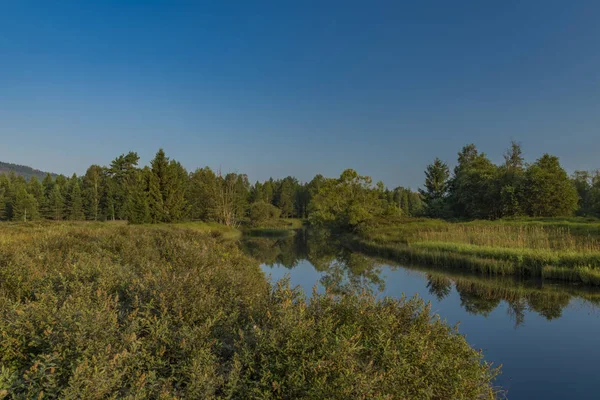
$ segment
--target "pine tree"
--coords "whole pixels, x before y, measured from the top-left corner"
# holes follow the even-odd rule
[[[5,218],[5,208],[6,206],[5,201],[4,190],[1,186],[0,189],[0,220],[4,220]]]
[[[430,217],[441,217],[444,213],[445,201],[448,191],[449,168],[446,163],[445,163],[438,158],[436,158],[433,163],[428,165],[425,172],[426,177],[425,184],[425,189],[418,189],[426,205],[427,210],[426,211]]]
[[[54,213],[52,207],[52,201],[51,201],[56,185],[51,175],[47,173],[42,182],[43,194],[42,202],[40,204],[40,212],[42,217],[46,219],[54,219]]]
[[[269,204],[273,204],[274,196],[274,183],[272,178],[269,179],[269,180],[264,183],[263,188],[262,195],[263,193],[263,200],[264,202]]]
[[[84,213],[89,220],[93,220],[95,221],[99,219],[100,209],[100,202],[102,190],[101,186],[102,168],[97,165],[92,165],[87,170],[83,180]]]
[[[409,196],[409,191],[405,189],[403,189],[400,201],[400,206],[402,211],[402,215],[404,216],[408,216],[410,215]]]
[[[32,176],[29,180],[27,188],[28,193],[32,194],[33,196],[36,200],[39,206],[43,203],[43,195],[44,197],[43,187],[39,180],[34,176]]]
[[[147,173],[148,189],[148,201],[151,220],[154,224],[160,222],[164,219],[164,207],[162,195],[160,189],[159,179],[151,170]]]
[[[0,174],[0,220],[9,220],[10,216],[7,204],[10,200],[10,181],[7,175],[3,174]]]
[[[146,180],[143,171],[137,171],[135,175],[135,182],[130,185],[130,193],[128,197],[128,202],[126,208],[127,212],[126,213],[127,221],[133,224],[139,224],[151,222],[151,214],[148,200],[148,196]]]
[[[178,162],[172,159],[169,165],[169,183],[167,187],[167,194],[166,198],[163,198],[165,209],[167,212],[167,222],[174,222],[183,220],[187,216],[188,206],[186,197],[188,182],[188,174],[184,167]]]
[[[78,178],[74,174],[71,180],[71,190],[69,198],[69,220],[84,220],[83,202],[81,190]]]
[[[161,222],[173,222],[181,220],[185,217],[187,210],[186,192],[188,179],[188,174],[178,161],[169,161],[164,152],[163,149],[159,149],[155,157],[151,162],[151,172],[154,177],[151,179],[150,194],[150,211],[153,220]]]
[[[189,180],[189,189],[187,192],[187,201],[190,207],[189,216],[193,219],[199,219],[205,221],[213,221],[217,219],[217,195],[218,189],[217,176],[209,167],[198,169],[191,174]]]
[[[109,211],[109,219],[122,219],[126,218],[126,210],[128,202],[128,197],[131,192],[131,186],[135,184],[135,176],[137,169],[136,167],[139,161],[139,156],[134,152],[129,152],[118,157],[112,161],[110,166],[107,171],[111,186],[112,210]]]
[[[14,193],[12,216],[12,220],[25,222],[39,218],[39,211],[37,202],[34,196],[27,192],[25,185],[18,185]]]
[[[51,213],[50,216],[53,219],[57,221],[62,220],[64,216],[65,200],[62,194],[61,188],[56,184],[52,189],[52,191],[49,197],[49,209]]]
[[[275,204],[281,211],[282,218],[288,217],[292,216],[295,206],[294,204],[295,196],[295,187],[297,186],[297,182],[294,177],[287,177],[282,180],[278,187],[278,189],[275,198]]]
[[[116,211],[115,202],[114,185],[113,180],[107,177],[105,184],[105,190],[102,199],[102,204],[103,214],[105,215],[105,219],[113,221],[116,219]]]

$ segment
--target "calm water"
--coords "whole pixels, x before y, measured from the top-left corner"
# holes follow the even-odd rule
[[[600,379],[600,291],[581,287],[511,279],[495,279],[434,269],[402,266],[354,253],[335,245],[331,239],[315,233],[301,232],[294,236],[283,238],[249,238],[243,241],[243,248],[250,254],[261,261],[263,271],[275,281],[288,275],[293,285],[300,285],[309,295],[316,284],[321,292],[328,286],[341,292],[369,288],[382,296],[418,296],[431,302],[433,311],[452,324],[460,323],[459,329],[473,347],[483,350],[486,360],[502,365],[502,374],[495,383],[507,390],[508,399],[577,399],[600,398],[597,389]]]

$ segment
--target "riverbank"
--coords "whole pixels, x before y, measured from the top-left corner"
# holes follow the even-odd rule
[[[305,227],[306,225],[306,220],[297,218],[280,218],[276,219],[263,221],[258,225],[249,223],[244,224],[241,228],[244,235],[251,236],[282,237],[282,236],[293,235],[296,231]]]
[[[405,263],[466,269],[473,272],[496,275],[513,275],[574,282],[598,286],[600,282],[600,222],[580,219],[533,219],[502,221],[478,221],[458,223],[424,219],[390,220],[380,220],[364,226],[358,233],[346,241],[355,250]]]
[[[197,226],[177,225],[138,226],[104,223],[0,224],[0,344],[2,348],[0,397],[11,395],[24,398],[59,397],[103,398],[117,393],[119,397],[167,398],[422,398],[432,394],[440,398],[494,398],[492,383],[497,371],[482,361],[482,355],[469,346],[464,337],[432,314],[422,300],[388,299],[381,301],[367,295],[333,296],[315,294],[309,299],[284,281],[270,286],[256,261],[243,254],[234,242]]]

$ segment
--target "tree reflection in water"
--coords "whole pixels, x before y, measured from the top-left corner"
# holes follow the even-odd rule
[[[494,277],[463,273],[459,271],[434,269],[415,266],[393,266],[393,262],[377,259],[352,251],[339,240],[325,231],[309,230],[300,230],[293,234],[283,237],[247,237],[239,242],[245,252],[263,264],[270,266],[283,266],[289,269],[295,268],[300,262],[306,260],[321,274],[320,283],[330,292],[338,295],[355,292],[382,293],[385,289],[385,282],[381,275],[384,266],[392,269],[405,268],[422,272],[427,282],[426,288],[438,301],[442,301],[452,293],[453,286],[458,294],[461,305],[468,313],[487,316],[504,301],[507,305],[507,311],[517,327],[525,323],[526,312],[535,312],[549,320],[560,318],[563,310],[570,302],[572,298],[581,298],[596,307],[600,305],[600,290],[581,286],[549,283],[538,280],[528,280],[520,278]]]

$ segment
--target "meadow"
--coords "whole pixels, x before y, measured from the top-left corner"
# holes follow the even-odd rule
[[[135,226],[118,223],[40,223],[23,224],[1,223],[0,229],[0,398],[21,399],[117,399],[226,399],[328,398],[333,399],[452,398],[457,399],[494,398],[498,391],[492,385],[498,370],[483,361],[481,353],[471,348],[461,334],[430,313],[428,306],[418,299],[377,299],[365,293],[342,296],[314,293],[308,297],[285,281],[268,283],[256,260],[244,255],[227,235],[234,236],[228,229],[198,224]]]
[[[376,220],[364,225],[353,241],[353,246],[367,252],[410,263],[446,267],[462,268],[481,273],[503,275],[518,275],[576,282],[593,285],[600,285],[600,221],[577,218],[564,219],[530,219],[487,221],[455,222],[428,219]]]

